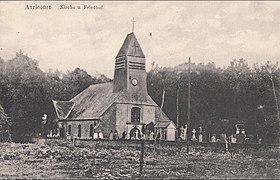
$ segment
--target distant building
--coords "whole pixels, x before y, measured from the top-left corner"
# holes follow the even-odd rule
[[[75,137],[83,139],[102,138],[110,138],[113,133],[117,133],[119,138],[132,139],[138,139],[143,138],[148,139],[152,138],[151,134],[162,140],[175,140],[176,125],[162,112],[161,114],[159,107],[148,94],[147,89],[145,56],[136,38],[134,33],[129,33],[126,38],[115,59],[115,69],[113,82],[92,85],[69,101],[53,101],[54,106],[56,113],[60,130],[60,137]]]

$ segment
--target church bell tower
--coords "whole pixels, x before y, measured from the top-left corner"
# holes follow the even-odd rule
[[[145,97],[147,94],[146,70],[145,61],[145,57],[143,52],[136,38],[134,32],[128,34],[116,57],[115,63],[114,82],[114,92],[125,92],[131,95],[137,99],[135,100],[141,99],[141,97]]]

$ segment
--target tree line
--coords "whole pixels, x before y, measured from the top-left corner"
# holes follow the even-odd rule
[[[277,63],[272,63],[268,61],[262,64],[254,64],[251,68],[248,64],[245,59],[234,59],[229,63],[228,67],[218,67],[213,63],[204,64],[202,63],[191,63],[190,67],[191,91],[190,102],[191,100],[190,113],[190,130],[201,126],[204,130],[204,135],[224,133],[228,135],[235,133],[235,124],[241,124],[244,128],[247,134],[253,137],[250,139],[262,138],[265,143],[274,143],[279,137],[279,122],[277,114],[276,100],[279,101],[280,93],[280,70]],[[176,123],[177,118],[177,94],[178,96],[178,112],[179,128],[187,123],[188,111],[188,83],[189,79],[188,62],[174,67],[161,67],[155,66],[152,70],[148,72],[148,92],[159,105],[162,99],[163,89],[165,89],[165,102],[162,110]],[[276,99],[273,92],[272,81],[273,80],[276,95],[278,95]]]
[[[235,59],[229,62],[228,67],[218,67],[213,63],[204,64],[202,63],[191,63],[191,99],[191,118],[190,129],[202,126],[206,134],[213,133],[221,133],[232,134],[235,130],[234,125],[238,123],[244,124],[247,134],[263,138],[264,142],[273,143],[277,138],[279,129],[279,120],[277,120],[277,115],[276,100],[279,101],[280,93],[280,70],[277,63],[268,62],[261,64],[256,64],[250,67],[245,59]],[[52,100],[69,100],[91,85],[99,83],[113,81],[104,75],[98,77],[90,76],[86,71],[79,68],[63,73],[58,70],[51,70],[44,72],[38,67],[38,62],[19,51],[13,59],[5,61],[0,58],[0,103],[3,107],[5,111],[5,116],[0,114],[1,122],[7,121],[9,125],[13,140],[17,142],[22,142],[27,134],[39,133],[41,129],[41,123],[43,114],[48,114],[48,119],[54,119],[55,116],[52,104]],[[160,67],[153,64],[153,68],[147,73],[147,85],[150,96],[154,99],[157,104],[161,104],[163,91],[165,89],[165,98],[163,109],[166,114],[176,123],[178,113],[179,127],[186,124],[188,113],[188,83],[189,77],[188,68],[188,64],[184,63],[173,67]],[[272,80],[275,88],[277,99],[275,99],[272,86]],[[177,108],[177,96],[178,98],[178,111]]]
[[[58,70],[50,70],[44,73],[39,67],[37,61],[24,54],[21,50],[19,53],[16,53],[16,57],[6,61],[0,58],[0,103],[4,108],[9,120],[11,121],[10,131],[12,135],[12,139],[16,142],[21,142],[25,140],[26,135],[37,134],[41,131],[41,123],[43,114],[47,114],[49,119],[54,119],[55,117],[52,100],[69,100],[92,84],[111,81],[112,80],[101,74],[99,77],[90,76],[86,71],[79,68],[63,73]],[[4,118],[0,119],[4,121]]]

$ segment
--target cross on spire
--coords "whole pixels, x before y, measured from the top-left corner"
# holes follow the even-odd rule
[[[132,33],[134,33],[134,23],[137,21],[134,20],[134,16],[131,22],[132,22]]]

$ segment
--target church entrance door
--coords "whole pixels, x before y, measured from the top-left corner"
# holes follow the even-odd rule
[[[135,127],[130,131],[130,139],[141,139],[141,134],[139,129]]]

